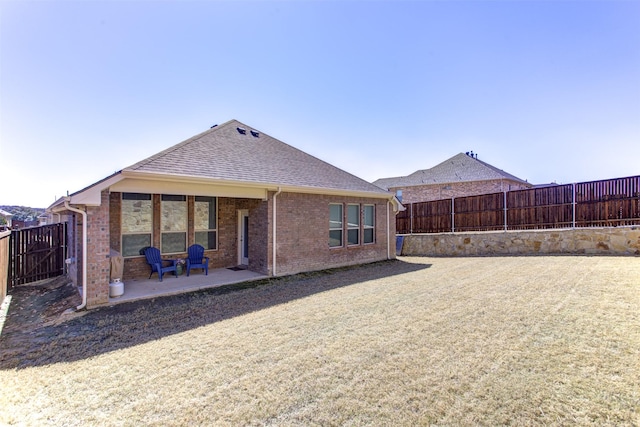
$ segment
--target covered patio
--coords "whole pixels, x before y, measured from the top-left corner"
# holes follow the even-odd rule
[[[240,269],[221,268],[217,269],[210,269],[208,275],[205,275],[199,271],[192,272],[188,278],[185,273],[177,277],[170,273],[165,273],[162,283],[154,272],[152,279],[129,279],[124,282],[124,294],[117,297],[109,297],[109,305],[162,296],[178,294],[231,284],[263,279],[269,277],[246,269]]]

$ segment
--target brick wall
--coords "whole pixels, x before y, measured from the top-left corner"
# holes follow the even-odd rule
[[[101,193],[101,205],[96,207],[87,207],[87,256],[88,260],[87,271],[87,307],[89,308],[108,303],[109,295],[109,284],[110,262],[109,254],[110,244],[110,221],[109,194],[107,189]]]
[[[486,194],[531,188],[532,185],[506,179],[491,180],[428,185],[404,187],[390,188],[389,190],[394,193],[398,190],[402,190],[402,203],[412,203],[445,199],[467,196]]]
[[[66,264],[67,274],[75,286],[80,286],[82,283],[81,269],[82,261],[82,239],[81,241],[82,232],[81,215],[73,213],[68,215],[67,238],[67,256],[73,260],[70,264]],[[78,220],[80,217],[80,224]]]
[[[387,259],[389,241],[391,244],[390,257],[395,256],[395,218],[389,223],[390,229],[387,233],[387,201],[378,199],[340,197],[291,193],[281,193],[277,199],[277,274],[282,275]],[[249,214],[249,269],[267,275],[272,275],[272,227],[273,191],[266,200],[218,198],[218,249],[204,252],[210,259],[210,268],[226,268],[238,265],[238,211],[247,210]],[[89,222],[91,239],[89,250],[93,253],[90,262],[92,274],[90,295],[92,304],[108,303],[109,262],[108,254],[110,248],[120,252],[121,193],[104,193],[102,207],[90,208]],[[346,203],[371,204],[375,206],[375,243],[363,244],[330,249],[328,245],[329,203],[344,203],[346,211]],[[144,256],[125,258],[123,280],[135,278],[147,278],[150,271]],[[160,248],[160,195],[153,195],[153,245]],[[193,243],[194,233],[193,211],[194,198],[190,195],[187,199],[189,213],[187,246]],[[187,257],[183,254],[171,254],[168,258]]]
[[[260,236],[259,232],[261,219],[259,215],[265,215],[266,211],[260,206],[267,203],[261,200],[218,198],[218,249],[205,251],[205,256],[210,258],[210,268],[225,268],[237,265],[238,255],[237,237],[238,227],[238,209],[245,209],[249,210],[250,224],[250,256],[250,269],[267,274],[262,268],[265,256],[261,246],[265,239]],[[110,198],[110,244],[112,249],[120,252],[121,216],[121,193],[113,192]],[[150,269],[143,256],[125,258],[123,280],[132,278],[145,278],[149,276]],[[161,195],[153,195],[153,235],[152,240],[155,247],[160,247],[160,235],[161,225],[160,221],[161,201]],[[194,196],[187,196],[188,214],[187,247],[194,243]],[[187,252],[163,256],[167,258],[187,258]]]
[[[277,275],[292,274],[305,271],[310,271],[376,261],[387,259],[387,244],[391,235],[395,240],[395,219],[391,221],[389,234],[387,234],[387,200],[289,193],[281,193],[277,199]],[[329,248],[329,203],[345,203],[344,214],[346,216],[346,203],[371,204],[375,205],[375,243],[335,248]],[[394,257],[394,249],[389,256]],[[390,207],[391,215],[394,215]]]

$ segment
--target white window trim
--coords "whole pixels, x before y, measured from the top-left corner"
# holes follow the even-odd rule
[[[205,197],[209,197],[215,200],[215,229],[199,229],[195,228],[195,220],[194,221],[194,234],[193,239],[195,243],[196,232],[216,232],[216,237],[215,248],[211,249],[205,248],[205,250],[212,251],[217,251],[219,248],[219,234],[218,230],[219,222],[219,214],[218,201],[219,203],[218,197],[210,196],[202,196]],[[198,203],[197,198],[199,196],[194,196],[194,210],[193,215],[195,219],[195,211],[196,205]]]
[[[148,235],[150,236],[149,240],[150,246],[153,246],[153,219],[154,215],[153,208],[153,195],[148,193],[122,192],[120,195],[120,251],[124,258],[131,258],[145,256],[140,254],[124,256],[124,241],[123,236],[142,235]],[[123,232],[122,224],[123,224],[122,218],[123,216],[122,201],[126,199],[124,199],[124,194],[147,194],[150,196],[151,206],[151,230],[147,233],[136,232],[130,233]]]
[[[186,213],[185,224],[186,228],[184,231],[180,230],[176,231],[163,231],[163,206],[164,200],[161,199],[164,195],[160,195],[160,248],[161,254],[180,254],[186,252],[188,245],[188,225],[189,221],[188,204],[188,197],[185,195],[181,195],[185,198],[184,202],[186,209]],[[163,252],[162,238],[164,234],[176,234],[178,233],[184,233],[185,243],[185,250],[176,252]]]
[[[328,245],[330,249],[343,248],[345,243],[344,226],[345,221],[344,220],[345,211],[343,203],[329,203],[329,217],[330,221],[329,228],[329,232],[333,231],[340,230],[341,234],[340,244],[335,246]],[[340,206],[341,210],[341,222],[340,228],[334,227],[333,229],[331,226],[331,206]],[[329,244],[332,241],[329,235]]]
[[[365,245],[375,244],[376,240],[376,210],[374,204],[364,204],[362,212],[362,244]],[[366,207],[371,207],[373,216],[373,225],[369,226],[366,224],[364,219],[365,217],[364,212]],[[373,238],[371,242],[365,242],[365,235],[364,231],[368,229],[373,229]]]
[[[346,242],[347,246],[358,246],[362,244],[361,235],[362,215],[361,204],[348,203],[347,206],[346,236],[347,236]],[[358,224],[354,227],[350,226],[349,219],[349,207],[356,207],[358,211],[357,220],[358,218]],[[349,230],[358,230],[358,241],[355,243],[349,243]]]

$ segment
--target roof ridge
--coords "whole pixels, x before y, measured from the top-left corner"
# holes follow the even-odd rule
[[[149,157],[135,163],[129,166],[124,168],[123,170],[132,170],[138,169],[177,150],[202,137],[210,133],[212,133],[226,126],[235,121],[235,122],[243,124],[234,119],[232,119],[220,125],[215,125],[208,129],[185,140],[171,146]]]
[[[481,181],[493,179],[509,179],[525,183],[526,181],[511,174],[490,164],[478,159],[473,156],[461,152],[429,168],[416,170],[411,174],[404,176],[381,178],[373,182],[382,188],[412,186],[430,184],[441,184],[451,182],[458,182],[463,179],[462,175],[468,177],[464,180]],[[446,179],[451,179],[455,176],[455,180],[449,181]]]

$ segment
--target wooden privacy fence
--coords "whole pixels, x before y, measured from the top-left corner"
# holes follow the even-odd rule
[[[0,303],[2,303],[7,294],[9,273],[9,244],[11,231],[0,232]]]
[[[398,212],[396,228],[398,234],[455,232],[465,231],[515,230],[636,225],[640,224],[640,176],[537,188],[408,204],[406,211]]]
[[[9,273],[9,287],[54,277],[64,274],[64,264],[66,256],[66,223],[61,223],[12,231],[9,247],[10,252]]]

